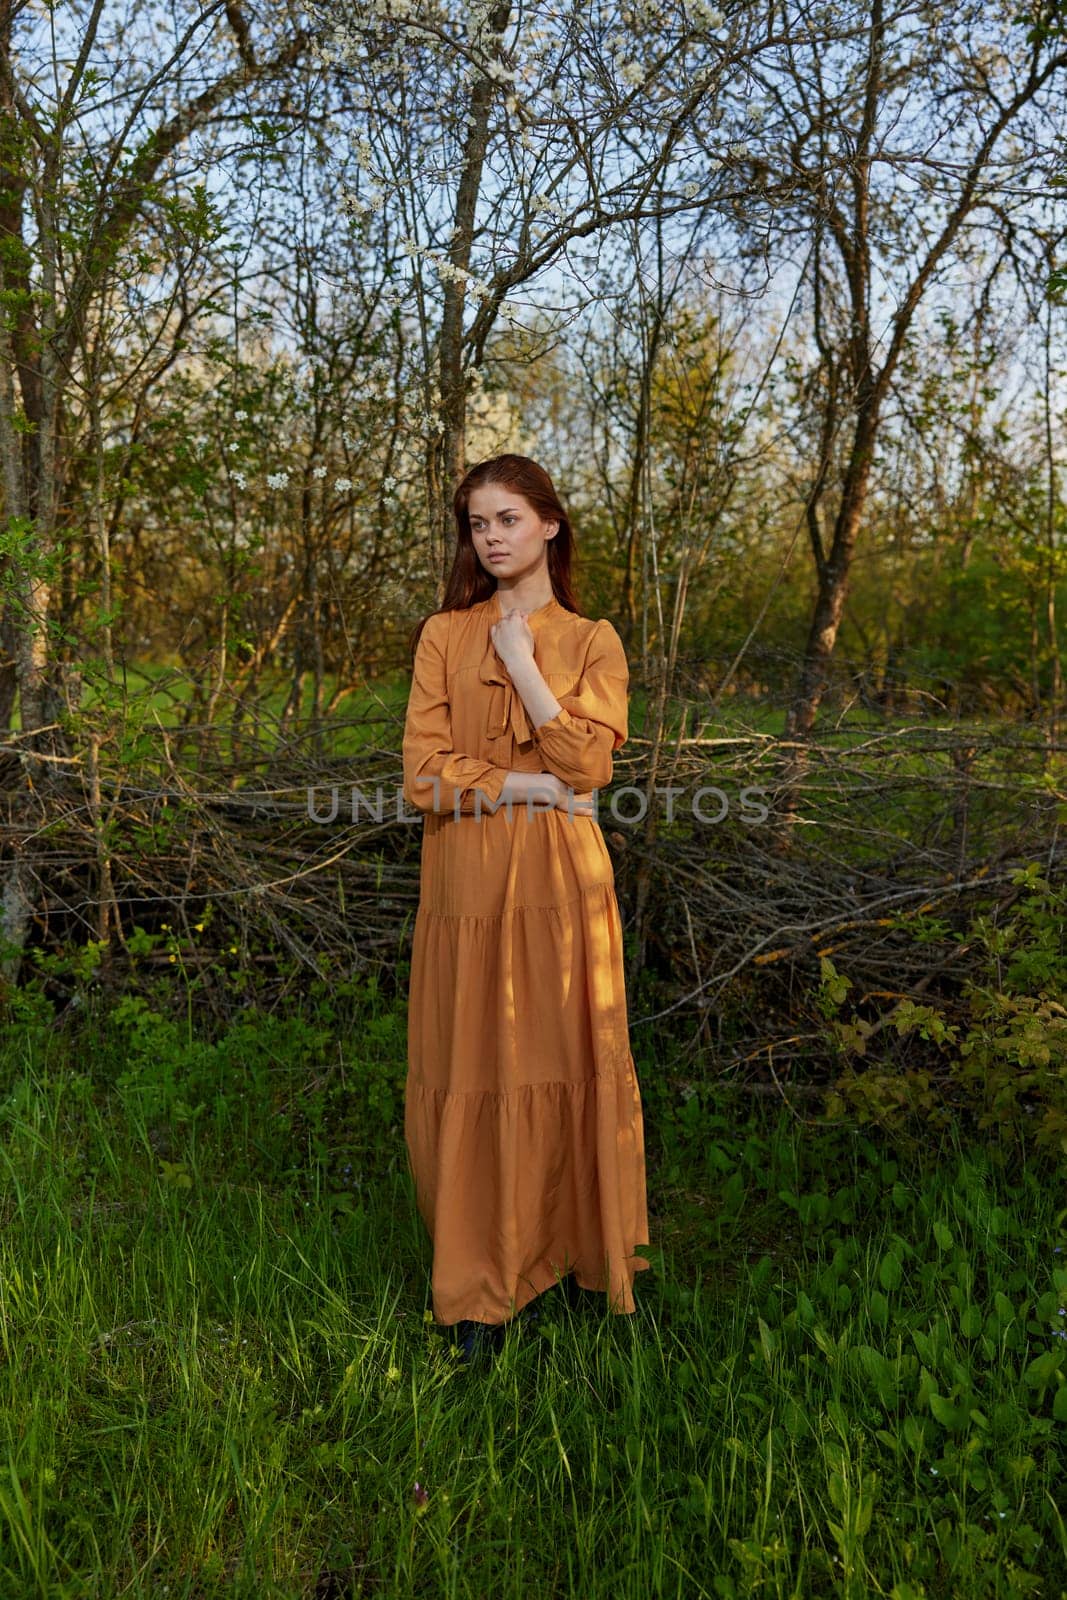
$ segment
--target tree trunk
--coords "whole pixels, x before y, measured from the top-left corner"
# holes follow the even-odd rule
[[[495,83],[481,72],[470,90],[468,127],[449,255],[451,265],[458,273],[445,279],[439,347],[439,418],[443,428],[428,441],[427,488],[436,511],[436,529],[430,533],[438,547],[431,551],[433,569],[446,579],[456,538],[451,498],[466,469],[465,423],[468,382],[463,363],[464,345],[463,315],[466,298],[465,277],[469,270],[488,141],[490,112]],[[506,30],[511,12],[510,0],[504,0],[489,13],[489,29],[498,36]]]
[[[828,681],[830,665],[846,601],[852,563],[867,498],[877,425],[877,401],[872,394],[857,418],[852,449],[835,524],[829,558],[819,567],[817,596],[796,689],[786,715],[783,739],[794,742],[785,750],[780,775],[779,799],[774,814],[774,847],[780,851],[790,847],[802,783],[809,757],[805,744],[811,734]]]

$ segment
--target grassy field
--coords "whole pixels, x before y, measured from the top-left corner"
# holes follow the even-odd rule
[[[403,1015],[379,1001],[340,1027],[316,1017],[246,1018],[213,1044],[130,999],[69,1037],[41,1015],[8,1028],[0,1059],[0,1390],[0,1596],[22,1598],[442,1596],[454,1600],[734,1596],[1057,1597],[1067,1593],[1067,1226],[1062,1177],[953,1137],[925,1154],[901,1154],[847,1126],[803,1126],[778,1107],[761,1117],[723,1094],[675,1104],[665,1064],[639,1058],[649,1146],[654,1268],[639,1277],[634,1317],[604,1316],[601,1302],[573,1312],[550,1291],[540,1327],[517,1323],[489,1372],[464,1372],[428,1312],[430,1249],[412,1201],[401,1132]]]

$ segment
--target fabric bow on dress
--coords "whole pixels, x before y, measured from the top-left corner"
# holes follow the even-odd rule
[[[480,682],[488,686],[496,686],[489,717],[488,734],[490,738],[501,738],[510,726],[519,745],[532,740],[532,731],[524,704],[499,658],[491,638],[478,668]]]

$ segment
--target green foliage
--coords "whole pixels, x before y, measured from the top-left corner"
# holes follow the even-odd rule
[[[375,975],[311,983],[304,1004],[283,1016],[248,1009],[213,1039],[195,1030],[185,995],[204,975],[188,973],[182,957],[188,944],[165,925],[157,935],[138,928],[128,942],[131,955],[146,958],[168,951],[174,975],[142,980],[143,993],[130,989],[106,1004],[91,982],[101,947],[94,944],[73,956],[40,957],[39,965],[52,979],[76,977],[85,1015],[82,1027],[93,1036],[96,1071],[148,1145],[173,1145],[196,1125],[210,1128],[212,1139],[234,1140],[250,1178],[283,1176],[301,1194],[310,1186],[327,1191],[334,1210],[353,1210],[362,1192],[394,1164],[402,1127],[403,1080],[406,1069],[406,1010],[401,1000],[383,995]],[[47,1039],[56,1022],[54,1009],[35,980],[8,994],[3,1027],[5,1035]],[[226,954],[239,961],[236,945]]]
[[[735,1089],[671,1090],[666,1062],[641,1062],[650,1141],[654,1234],[633,1317],[610,1317],[595,1296],[578,1312],[546,1293],[539,1327],[518,1319],[490,1381],[461,1373],[429,1307],[430,1245],[412,1202],[398,1121],[403,1015],[370,981],[326,984],[303,1019],[246,1014],[209,1047],[150,1003],[86,1019],[83,1032],[0,1039],[0,1140],[7,1198],[0,1240],[0,1429],[0,1594],[180,1593],[289,1600],[314,1591],[518,1597],[843,1595],[1014,1600],[1056,1592],[1063,1564],[1062,1455],[1067,1413],[1065,1218],[1058,1193],[1026,1166],[1011,1176],[982,1141],[901,1163],[874,1134],[748,1109]],[[198,1092],[232,1102],[227,1119],[182,1115],[176,1102]],[[360,1156],[360,1185],[333,1183],[346,1128]],[[172,1114],[144,1122],[151,1084]]]
[[[954,1006],[899,1000],[877,1021],[857,1013],[841,1016],[850,982],[824,957],[818,995],[846,1065],[825,1102],[827,1116],[855,1115],[861,1123],[879,1122],[898,1128],[913,1120],[941,1129],[959,1114],[970,1118],[979,1131],[995,1133],[1001,1142],[1032,1146],[1057,1161],[1067,1154],[1067,1011],[1060,997],[1067,995],[1067,949],[1062,932],[1067,922],[1067,888],[1051,883],[1034,863],[1012,875],[1020,893],[1004,917],[979,912],[959,939],[984,953],[984,971],[967,982]],[[897,1036],[933,1047],[921,1053],[921,1064],[905,1061],[881,1044],[889,1023]],[[852,1063],[856,1057],[865,1059],[862,1071]]]

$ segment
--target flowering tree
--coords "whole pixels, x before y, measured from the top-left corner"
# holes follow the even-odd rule
[[[156,16],[134,0],[117,19],[98,0],[51,14],[46,25],[10,0],[0,3],[0,432],[8,576],[3,627],[15,666],[26,749],[32,753],[44,738],[34,732],[56,723],[62,704],[52,667],[48,625],[56,570],[55,518],[64,469],[64,405],[78,378],[77,355],[99,298],[118,270],[138,270],[137,237],[148,215],[166,206],[177,154],[219,117],[221,108],[254,85],[285,74],[306,50],[306,30],[281,26],[277,38],[257,37],[239,3],[215,2],[173,14],[161,30]],[[190,230],[211,231],[210,207],[202,188],[169,196],[172,213]],[[131,62],[121,81],[106,77],[90,63],[96,51]]]
[[[738,6],[730,18],[706,0],[559,1],[518,9],[505,0],[311,0],[309,10],[320,26],[320,53],[352,81],[361,178],[344,203],[398,240],[411,263],[409,280],[392,290],[391,304],[406,308],[419,328],[406,378],[421,400],[418,412],[435,570],[443,571],[451,531],[451,491],[465,469],[465,414],[472,374],[484,363],[488,336],[499,321],[522,325],[521,293],[554,270],[553,308],[557,328],[593,295],[598,244],[611,229],[657,218],[661,223],[693,211],[720,216],[744,201],[750,178],[743,166],[752,66],[785,38],[778,15]],[[826,48],[859,24],[829,6],[816,32]],[[559,304],[560,273],[570,276],[573,304]]]
[[[2,638],[11,664],[0,697],[10,716],[12,678],[18,687],[24,766],[38,788],[67,748],[60,728],[65,699],[77,702],[77,677],[57,672],[56,586],[64,556],[56,537],[58,510],[73,451],[71,408],[75,397],[88,396],[92,430],[100,434],[96,403],[103,369],[80,364],[111,288],[120,276],[146,276],[159,265],[155,251],[145,247],[149,220],[168,223],[187,243],[216,237],[219,225],[203,182],[189,182],[189,170],[211,166],[211,142],[228,138],[227,114],[239,128],[253,91],[288,73],[306,52],[308,32],[284,6],[275,9],[274,31],[253,27],[240,0],[216,0],[164,13],[133,0],[119,13],[96,0],[46,8],[44,17],[12,0],[0,0],[0,464],[4,509]],[[2,893],[0,929],[16,948],[23,942],[29,911],[27,868],[17,854]],[[104,580],[101,628],[111,626],[107,543],[99,553]],[[98,66],[100,61],[125,64],[121,73]]]

